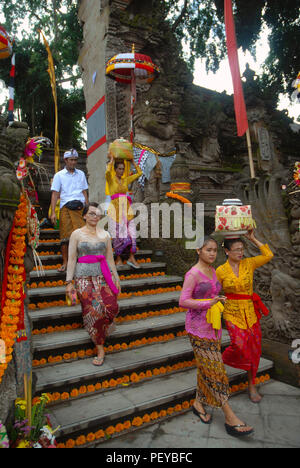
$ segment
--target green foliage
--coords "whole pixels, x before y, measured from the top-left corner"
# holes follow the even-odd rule
[[[238,46],[242,47],[244,51],[248,49],[255,58],[255,44],[263,28],[267,27],[270,32],[269,39],[270,52],[264,67],[264,76],[263,83],[267,88],[272,87],[274,93],[291,91],[291,84],[298,74],[299,68],[300,44],[299,39],[300,15],[300,0],[251,0],[232,0],[235,19],[235,24]],[[189,62],[193,65],[196,58],[203,58],[206,62],[206,69],[214,72],[218,69],[220,62],[226,55],[224,16],[224,0],[173,0],[154,0],[155,9],[167,19],[179,40],[183,39],[190,45],[190,53]]]
[[[48,55],[41,37],[39,37],[38,29],[42,30],[49,44],[54,62],[57,87],[59,130],[60,139],[64,146],[72,145],[79,148],[82,144],[80,126],[85,110],[83,92],[81,87],[77,87],[78,73],[77,61],[78,57],[78,48],[82,38],[82,33],[77,16],[77,0],[47,0],[42,2],[34,0],[6,0],[1,7],[3,13],[5,17],[5,26],[11,37],[15,36],[14,51],[16,55],[15,107],[21,110],[22,120],[28,122],[32,136],[42,133],[53,141],[55,119],[53,98],[48,71]],[[8,59],[0,61],[0,78],[8,83],[10,67]],[[68,77],[68,89],[62,86],[62,81]]]

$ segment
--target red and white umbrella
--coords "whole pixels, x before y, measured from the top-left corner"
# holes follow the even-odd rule
[[[118,54],[113,57],[107,62],[106,71],[106,75],[120,83],[131,85],[131,127],[130,131],[131,137],[131,143],[133,140],[133,108],[136,98],[136,91],[135,89],[136,81],[151,83],[160,73],[159,67],[154,64],[149,56],[143,54],[135,53],[134,44],[131,53],[124,53]]]
[[[6,31],[3,26],[0,25],[0,59],[4,59],[9,57],[12,53],[12,42],[9,37],[7,32]]]

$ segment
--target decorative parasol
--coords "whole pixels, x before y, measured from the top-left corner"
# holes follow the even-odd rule
[[[9,37],[8,34],[4,28],[0,25],[0,59],[5,59],[9,57],[12,53],[12,42]]]
[[[133,142],[133,107],[136,100],[136,81],[151,83],[160,73],[159,67],[154,64],[149,56],[141,54],[135,52],[134,44],[133,44],[131,53],[124,53],[118,54],[113,57],[107,62],[106,71],[106,75],[120,83],[131,85],[131,109],[130,132],[130,141]]]
[[[14,118],[14,99],[15,77],[15,54],[12,54],[12,42],[9,37],[5,29],[0,24],[0,59],[6,59],[12,55],[11,62],[11,66],[9,82],[9,98],[8,115],[8,119],[9,125],[12,125]]]
[[[293,92],[291,96],[292,100],[297,103],[298,102],[300,102],[300,72],[299,72],[296,79],[293,81],[292,86],[292,87],[296,89]]]

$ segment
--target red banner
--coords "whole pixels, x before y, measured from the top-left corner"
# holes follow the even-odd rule
[[[245,103],[244,98],[239,66],[235,29],[232,6],[232,0],[224,0],[224,11],[226,35],[226,42],[227,46],[229,63],[232,77],[234,93],[234,104],[238,136],[242,136],[248,128],[248,123]]]

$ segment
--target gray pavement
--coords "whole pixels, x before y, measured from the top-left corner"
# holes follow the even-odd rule
[[[300,389],[278,381],[272,380],[260,387],[260,392],[264,399],[258,404],[253,404],[245,393],[234,396],[230,399],[230,405],[239,417],[255,428],[255,433],[250,436],[240,439],[229,436],[225,431],[223,414],[221,410],[212,409],[213,417],[212,425],[205,425],[190,411],[184,414],[125,435],[99,444],[97,448],[115,449],[120,448],[178,449],[215,448],[300,448]]]

